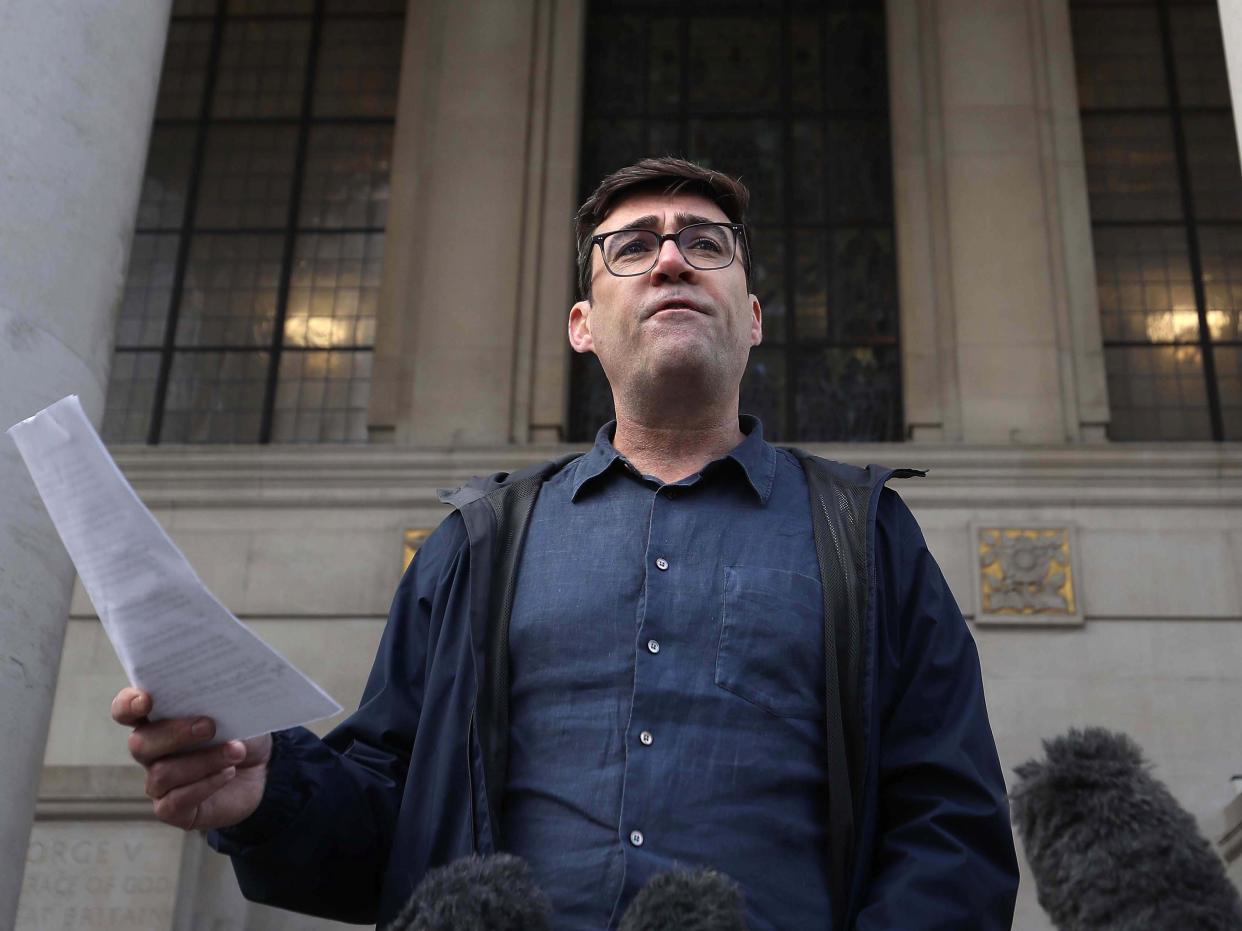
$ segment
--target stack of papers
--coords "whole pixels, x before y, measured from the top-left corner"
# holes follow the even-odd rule
[[[81,408],[78,397],[70,395],[9,429],[130,682],[154,696],[152,719],[205,715],[217,722],[214,743],[248,737],[321,719],[342,710],[332,698],[245,626],[208,591],[185,558],[125,479]]]

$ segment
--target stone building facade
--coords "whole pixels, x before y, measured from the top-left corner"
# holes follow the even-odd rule
[[[1242,584],[1242,366],[1237,342],[1242,283],[1242,183],[1215,5],[1163,0],[889,0],[885,3],[712,4],[725,18],[584,0],[176,0],[148,30],[165,35],[162,80],[145,88],[150,145],[111,338],[97,333],[91,352],[112,350],[110,387],[92,406],[120,467],[219,599],[347,707],[358,700],[399,574],[418,540],[444,516],[435,489],[584,447],[586,426],[604,415],[597,374],[565,346],[565,316],[574,296],[570,215],[600,172],[648,151],[681,151],[742,174],[771,205],[755,222],[758,283],[773,339],[753,361],[745,399],[783,441],[841,460],[929,468],[928,478],[901,486],[971,624],[981,653],[989,708],[1006,774],[1070,726],[1097,724],[1129,732],[1241,878],[1240,811],[1229,779],[1242,770]],[[242,902],[223,858],[154,820],[107,704],[125,677],[81,588],[73,592],[20,902],[18,928],[294,929],[330,925]],[[1049,929],[1025,871],[1015,928]],[[760,95],[740,103],[722,74]]]

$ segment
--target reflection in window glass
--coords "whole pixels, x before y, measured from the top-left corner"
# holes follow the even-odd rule
[[[605,174],[648,155],[678,154],[741,178],[751,190],[752,287],[764,306],[764,345],[753,352],[742,387],[742,410],[761,415],[768,438],[806,440],[893,440],[901,437],[900,391],[884,11],[882,4],[763,4],[730,2],[703,7],[643,0],[594,0],[589,7],[580,174],[584,199]],[[613,414],[610,393],[595,357],[572,357],[570,438],[587,441]]]
[[[366,416],[388,201],[388,185],[405,0],[354,0],[322,4],[307,0],[175,0],[138,219],[120,313],[103,432],[109,442],[357,442],[366,440]]]
[[[1144,0],[1110,6],[1075,0],[1071,8],[1111,417],[1109,435],[1116,440],[1218,440],[1238,437],[1242,407],[1238,370],[1238,310],[1242,297],[1242,185],[1216,5],[1212,2]]]

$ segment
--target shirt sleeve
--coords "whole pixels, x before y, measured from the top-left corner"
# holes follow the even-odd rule
[[[446,604],[460,598],[467,584],[468,543],[462,520],[455,512],[424,542],[399,584],[359,709],[322,739],[303,727],[274,733],[273,751],[261,806],[247,819],[234,827],[208,833],[208,843],[215,849],[230,856],[243,894],[252,901],[347,922],[373,922],[421,712],[429,637],[443,618]]]
[[[876,531],[877,637],[878,819],[874,856],[855,926],[860,931],[900,928],[921,931],[960,929],[1010,929],[1019,877],[1005,786],[985,703],[976,644],[912,514],[893,490],[882,492]]]

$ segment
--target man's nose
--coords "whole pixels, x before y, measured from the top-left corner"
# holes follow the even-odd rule
[[[669,278],[681,278],[693,273],[694,269],[684,259],[674,240],[669,239],[662,242],[652,273]]]

